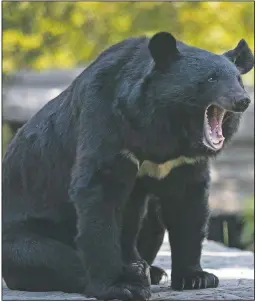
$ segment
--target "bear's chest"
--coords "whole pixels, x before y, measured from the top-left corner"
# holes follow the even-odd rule
[[[200,161],[204,158],[202,157],[196,157],[192,158],[183,156],[170,160],[160,164],[155,163],[148,160],[144,160],[140,165],[140,162],[135,155],[128,150],[123,150],[122,153],[123,155],[136,165],[137,165],[138,169],[137,177],[141,178],[142,177],[147,176],[160,180],[165,178],[171,171],[172,170],[183,165],[188,164],[194,164]]]

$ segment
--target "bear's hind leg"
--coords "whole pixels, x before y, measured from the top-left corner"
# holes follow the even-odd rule
[[[83,270],[82,265],[75,251],[69,246],[55,240],[32,233],[27,230],[18,228],[3,232],[3,248],[2,252],[3,270],[3,277],[8,287],[14,290],[35,291],[59,291],[77,293],[83,292],[84,288],[82,282]]]

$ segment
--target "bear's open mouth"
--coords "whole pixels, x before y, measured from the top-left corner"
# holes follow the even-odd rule
[[[213,150],[214,151],[216,151],[222,148],[225,139],[223,135],[222,128],[223,120],[225,116],[226,112],[226,110],[222,109],[222,108],[215,105],[211,105],[206,108],[204,116],[204,131],[203,142],[205,146]]]

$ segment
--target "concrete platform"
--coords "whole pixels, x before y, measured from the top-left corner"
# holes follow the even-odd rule
[[[202,257],[202,265],[205,270],[215,273],[220,279],[220,284],[218,288],[214,289],[209,289],[177,292],[169,289],[169,280],[162,282],[161,285],[152,287],[152,300],[239,300],[254,300],[254,253],[225,247],[215,242],[205,242]],[[4,283],[2,300],[49,300],[53,301],[58,300],[70,300],[74,301],[83,300],[93,300],[77,294],[65,294],[61,292],[41,293],[14,291],[8,289]],[[155,264],[165,269],[169,276],[171,263],[170,256],[170,250],[167,238],[166,237],[163,245],[156,259]]]

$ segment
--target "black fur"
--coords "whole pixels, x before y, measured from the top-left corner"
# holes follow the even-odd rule
[[[67,89],[41,109],[35,116],[22,127],[9,145],[3,163],[3,276],[9,288],[22,290],[37,291],[60,290],[66,292],[78,292],[104,299],[148,299],[150,295],[150,275],[153,283],[158,283],[164,271],[152,266],[150,273],[147,263],[151,265],[162,243],[165,229],[168,230],[172,251],[172,287],[176,289],[218,286],[218,278],[202,271],[200,265],[201,243],[205,235],[208,215],[208,192],[209,176],[208,157],[216,155],[214,151],[209,150],[202,144],[204,111],[210,103],[224,104],[230,111],[223,126],[224,135],[227,142],[237,130],[241,114],[233,112],[237,101],[247,97],[239,81],[240,73],[253,67],[253,57],[246,43],[225,55],[217,55],[176,41],[170,34],[160,33],[149,39],[145,37],[127,39],[105,50]],[[182,156],[193,157],[200,156],[205,157],[201,162],[176,168],[170,172],[166,178],[159,180],[146,176],[137,179],[137,165],[120,152],[126,149],[133,153],[139,161],[148,160],[159,164]]]

